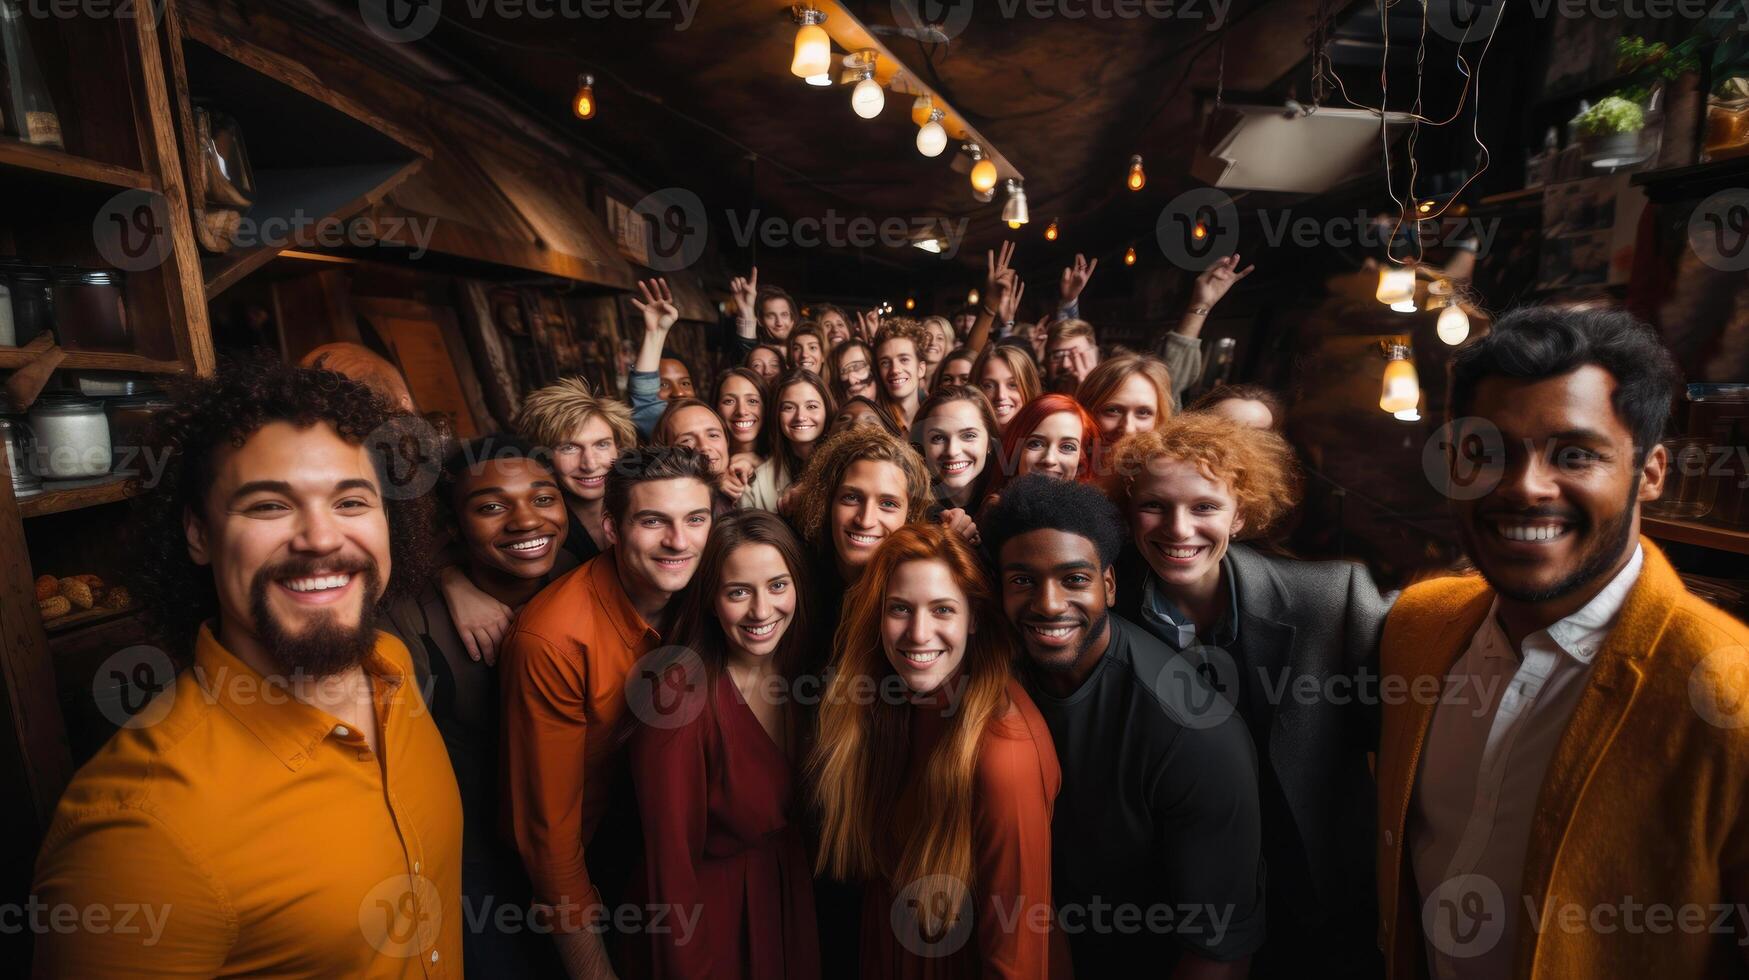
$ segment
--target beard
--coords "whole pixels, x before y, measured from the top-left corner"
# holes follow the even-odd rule
[[[1486,581],[1500,595],[1515,602],[1529,604],[1546,602],[1560,599],[1588,586],[1615,567],[1628,546],[1640,481],[1637,475],[1630,485],[1625,506],[1602,524],[1593,526],[1589,520],[1581,516],[1579,520],[1579,532],[1592,535],[1594,539],[1582,554],[1574,571],[1550,585],[1539,589],[1515,588],[1496,579],[1486,566],[1478,562],[1477,566]],[[1479,553],[1468,538],[1473,532],[1465,529],[1463,546],[1471,555]]]
[[[1080,643],[1070,658],[1054,661],[1043,661],[1029,655],[1027,659],[1038,669],[1050,673],[1070,673],[1080,667],[1092,647],[1104,633],[1111,614],[1108,606],[1097,618],[1089,621],[1085,629]]]
[[[367,557],[336,562],[330,559],[297,559],[261,568],[251,581],[250,596],[252,617],[262,646],[285,676],[319,679],[339,674],[362,664],[376,646],[377,600],[383,589],[378,565]],[[339,621],[339,613],[330,609],[316,614],[301,632],[294,633],[273,612],[268,601],[268,590],[276,581],[313,575],[342,573],[363,575],[363,596],[357,623],[348,626]]]

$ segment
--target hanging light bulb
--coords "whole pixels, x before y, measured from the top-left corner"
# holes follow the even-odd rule
[[[907,311],[911,311],[915,309],[916,305],[916,301],[914,297],[907,297],[904,302],[904,306]]]
[[[1058,221],[1054,217],[1045,230],[1045,238],[1049,241],[1054,241],[1058,239],[1059,235]]]
[[[1387,361],[1384,371],[1379,406],[1383,411],[1394,414],[1417,408],[1420,396],[1418,377],[1408,346],[1401,344],[1389,344],[1386,353]]]
[[[1142,156],[1134,154],[1131,159],[1126,183],[1129,190],[1138,191],[1144,187],[1146,178],[1143,168]]]
[[[1400,312],[1414,312],[1415,274],[1413,268],[1387,265],[1380,268],[1379,282],[1375,295],[1377,300]]]
[[[977,306],[980,301],[980,292],[975,288],[971,288],[968,293],[966,302],[968,306]]]
[[[792,15],[799,26],[795,40],[791,71],[793,75],[812,81],[813,76],[827,75],[830,85],[829,75],[831,64],[831,39],[820,25],[826,20],[825,12],[809,7],[792,7]]]
[[[865,74],[853,89],[851,100],[853,111],[863,119],[872,119],[878,116],[884,108],[885,99],[884,90],[873,77],[873,68],[865,70]]]
[[[1123,258],[1125,266],[1135,266],[1137,259],[1137,254],[1133,245],[1127,248]]]
[[[983,158],[981,148],[977,143],[967,144],[966,149],[974,161],[970,174],[970,180],[975,193],[993,189],[998,182],[998,172],[994,162]]]
[[[1439,339],[1448,345],[1455,346],[1463,343],[1470,333],[1470,323],[1466,311],[1454,300],[1449,303],[1439,315],[1436,328]]]
[[[1011,229],[1017,229],[1030,221],[1024,189],[1021,180],[1011,177],[1005,182],[1009,197],[1003,208],[1001,217]]]
[[[589,74],[581,74],[579,78],[579,87],[574,97],[572,106],[575,117],[581,120],[587,120],[593,118],[596,112],[596,103],[593,88],[593,76]]]
[[[936,157],[942,153],[947,143],[947,133],[940,123],[945,114],[942,110],[932,108],[927,122],[920,127],[916,139],[916,147],[921,154],[927,157]]]
[[[917,96],[913,103],[911,111],[911,117],[915,125],[922,126],[927,123],[934,108],[930,96],[925,94]]]

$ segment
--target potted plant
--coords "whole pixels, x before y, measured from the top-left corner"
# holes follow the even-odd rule
[[[1637,162],[1646,156],[1641,151],[1641,132],[1645,127],[1645,108],[1639,103],[1619,93],[1606,96],[1594,105],[1588,107],[1572,120],[1573,132],[1580,142],[1582,158],[1596,167],[1611,168]]]
[[[1686,166],[1695,163],[1704,101],[1701,77],[1703,33],[1697,33],[1673,46],[1638,36],[1623,36],[1616,41],[1617,70],[1632,83],[1622,94],[1629,99],[1647,105],[1657,120],[1647,122],[1661,129],[1657,165],[1661,168]]]

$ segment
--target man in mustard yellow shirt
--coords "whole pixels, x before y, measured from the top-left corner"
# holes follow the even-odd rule
[[[369,446],[399,423],[367,389],[330,372],[242,364],[200,384],[170,415],[170,462],[136,529],[145,552],[141,594],[158,615],[173,654],[193,652],[186,669],[83,766],[62,798],[39,855],[33,897],[48,908],[101,909],[110,914],[37,935],[33,968],[40,976],[134,976],[438,977],[461,974],[461,815],[458,791],[439,732],[424,707],[405,646],[375,629],[378,602],[421,581],[429,498],[388,482]],[[123,915],[150,928],[119,929]]]

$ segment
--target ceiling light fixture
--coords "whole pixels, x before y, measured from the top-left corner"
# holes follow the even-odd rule
[[[885,102],[885,90],[875,78],[878,53],[871,49],[865,49],[846,57],[847,77],[857,79],[850,98],[853,111],[860,117],[866,119],[876,118],[883,111]]]
[[[1379,408],[1394,415],[1416,409],[1420,398],[1420,389],[1417,372],[1408,345],[1400,343],[1387,343],[1385,347],[1386,364],[1383,375]]]
[[[1017,229],[1029,222],[1030,218],[1023,184],[1019,179],[1010,178],[1005,182],[1009,197],[1003,208],[1001,217],[1011,229]]]
[[[970,180],[974,191],[987,191],[993,189],[998,182],[998,173],[996,165],[983,157],[981,147],[975,143],[970,143],[964,148],[973,161],[970,171]]]
[[[1416,282],[1415,273],[1413,267],[1385,265],[1380,267],[1379,281],[1374,297],[1380,302],[1399,312],[1414,312],[1416,308],[1414,301]]]
[[[921,154],[927,157],[937,157],[944,151],[948,140],[947,133],[939,121],[946,116],[941,109],[931,109],[928,120],[920,127],[916,139],[916,147]]]
[[[831,52],[831,38],[820,25],[826,21],[826,14],[818,9],[799,5],[792,8],[792,17],[799,26],[795,40],[791,71],[793,75],[809,80],[810,84],[820,84],[813,81],[814,76],[827,76],[826,84],[830,84]]]
[[[593,90],[593,76],[589,74],[583,74],[579,76],[578,89],[573,99],[572,107],[575,117],[581,120],[587,120],[593,118],[596,112],[596,102]]]

